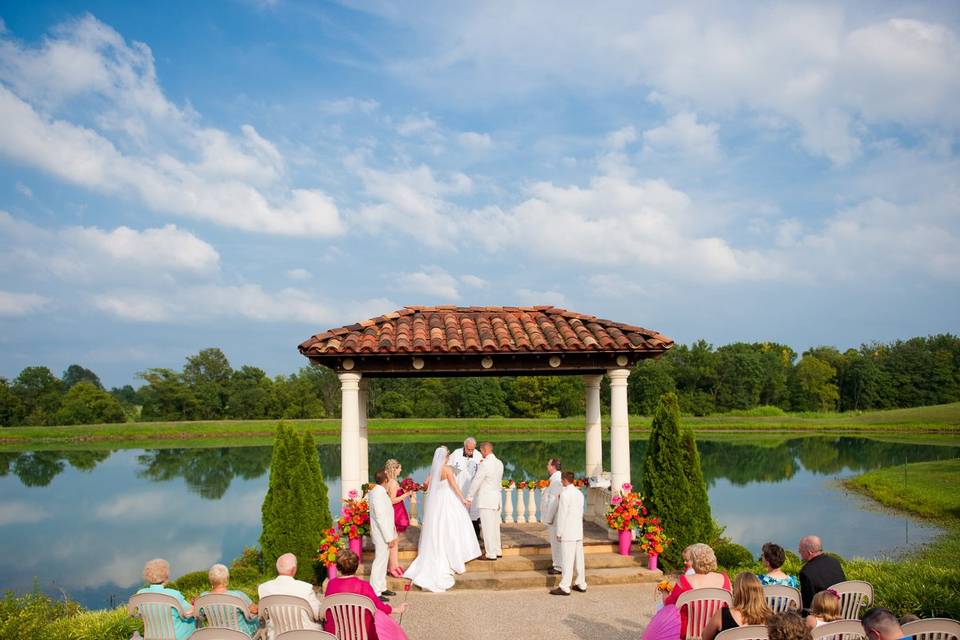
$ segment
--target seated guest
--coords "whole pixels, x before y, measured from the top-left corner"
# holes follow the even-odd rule
[[[309,603],[315,619],[319,619],[320,607],[320,600],[312,584],[295,579],[298,567],[296,556],[290,552],[280,556],[275,563],[278,577],[259,585],[258,594],[260,599],[273,595],[286,595],[302,597]],[[303,624],[306,629],[321,630],[320,625],[306,619],[306,614],[303,614]],[[275,635],[271,624],[268,620],[267,629],[269,639],[273,640]]]
[[[171,607],[171,611],[175,635],[177,640],[183,640],[190,637],[196,629],[196,622],[192,606],[188,603],[179,591],[164,586],[169,580],[170,572],[169,563],[162,559],[153,559],[146,563],[143,572],[144,579],[150,586],[141,589],[136,593],[159,593],[171,596],[178,600],[187,617],[182,617],[178,611]]]
[[[250,614],[251,620],[244,615],[238,615],[239,624],[243,632],[251,636],[259,629],[259,621],[256,617],[258,608],[244,592],[237,590],[228,590],[229,570],[224,564],[215,564],[208,570],[208,577],[211,587],[210,591],[203,592],[200,596],[211,594],[224,594],[239,598],[247,604],[245,614]]]
[[[800,585],[796,576],[790,575],[782,571],[781,568],[786,559],[785,551],[781,546],[771,542],[762,545],[761,558],[767,573],[758,576],[762,586],[775,585],[787,586],[800,590]]]
[[[708,622],[702,634],[702,640],[712,640],[719,632],[745,625],[765,625],[773,613],[767,605],[764,595],[762,586],[757,576],[752,573],[743,572],[736,576],[733,586],[731,608],[723,607],[714,614]]]
[[[325,597],[341,593],[351,593],[365,596],[370,599],[377,609],[387,615],[393,612],[403,613],[407,606],[405,602],[395,609],[381,600],[367,581],[361,579],[355,575],[359,565],[359,558],[355,552],[345,549],[338,552],[336,559],[337,576],[327,582]],[[327,611],[323,625],[326,632],[335,633],[332,612]],[[377,637],[374,627],[374,620],[367,620],[367,636],[373,638]]]
[[[841,619],[840,595],[832,589],[827,589],[816,594],[813,598],[810,609],[810,614],[806,619],[806,624],[812,629],[827,623]]]
[[[773,615],[767,624],[768,640],[812,640],[810,629],[799,614],[793,611],[790,611]]]
[[[899,640],[904,639],[909,640],[904,633],[897,618],[888,609],[882,608],[872,608],[864,613],[860,620],[862,624],[868,640]]]
[[[810,607],[815,594],[847,579],[838,559],[823,553],[821,540],[817,536],[811,535],[803,537],[799,544],[799,553],[804,563],[799,575],[803,611],[808,611]]]
[[[730,591],[731,587],[729,579],[726,574],[716,572],[717,566],[716,557],[712,548],[705,544],[697,543],[687,548],[694,574],[680,576],[676,585],[669,595],[664,601],[664,605],[674,605],[681,594],[692,589],[709,587],[720,588]],[[680,610],[681,629],[686,629],[687,619],[687,607]]]

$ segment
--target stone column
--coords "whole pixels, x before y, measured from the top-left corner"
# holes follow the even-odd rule
[[[610,438],[611,462],[611,489],[615,496],[620,491],[623,484],[630,481],[630,449],[628,419],[627,390],[627,379],[631,372],[629,369],[609,369],[608,373],[611,389],[611,434]]]
[[[351,490],[360,490],[361,483],[360,472],[360,417],[359,384],[363,376],[358,373],[343,373],[338,375],[341,383],[342,400],[341,419],[341,498],[346,499]]]
[[[585,446],[585,473],[587,477],[599,476],[602,471],[602,437],[601,416],[600,395],[601,375],[584,376],[586,401]]]
[[[359,393],[358,397],[359,405],[359,452],[360,480],[361,484],[367,483],[371,482],[369,471],[369,451],[367,427],[368,395],[368,379],[361,379],[359,383]]]

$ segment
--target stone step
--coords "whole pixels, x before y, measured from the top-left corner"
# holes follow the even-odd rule
[[[468,572],[457,577],[453,590],[497,590],[550,589],[556,587],[560,580],[560,575],[549,575],[542,571],[509,571],[505,572],[485,571]],[[663,572],[636,567],[586,569],[588,586],[646,583],[654,584],[662,580]],[[388,589],[401,594],[394,600],[399,603],[403,597],[402,593],[404,584],[409,581],[388,577]]]
[[[551,556],[549,544],[535,546],[529,545],[503,549],[503,557],[529,556]],[[585,555],[614,553],[618,552],[618,545],[614,543],[588,543],[583,546]],[[417,549],[399,549],[398,556],[400,561],[405,564],[411,562],[417,556]],[[364,558],[373,553],[373,546],[364,546]],[[639,556],[645,560],[644,555]]]

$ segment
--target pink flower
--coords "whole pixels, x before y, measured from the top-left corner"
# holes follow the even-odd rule
[[[360,496],[358,490],[354,489],[354,490],[349,491],[348,496],[351,499],[356,499]]]
[[[620,504],[621,500],[623,499],[619,496],[613,496],[611,500],[611,504],[615,505]]]
[[[625,491],[629,492],[633,489],[631,483],[627,482],[622,485],[622,489]]]

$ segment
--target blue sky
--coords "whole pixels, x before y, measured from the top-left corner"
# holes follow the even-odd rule
[[[13,377],[27,364],[44,364],[59,372],[73,361],[95,369],[109,385],[125,384],[147,366],[180,367],[185,356],[209,346],[221,346],[233,363],[258,365],[271,374],[290,372],[304,363],[294,347],[312,333],[411,304],[551,304],[659,330],[679,341],[777,340],[801,350],[822,343],[842,347],[956,330],[960,309],[960,107],[960,10],[952,3],[717,3],[439,2],[272,2],[0,2],[0,376]]]

